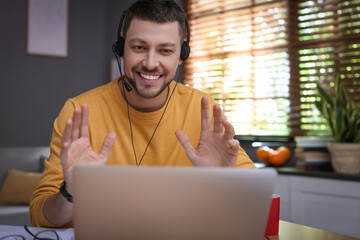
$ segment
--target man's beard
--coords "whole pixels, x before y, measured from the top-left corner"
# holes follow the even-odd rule
[[[164,82],[160,89],[157,91],[153,93],[146,94],[145,92],[140,92],[136,82],[133,78],[129,78],[127,75],[126,77],[129,83],[140,97],[145,98],[154,98],[158,96],[168,87],[171,82],[170,80],[168,83]],[[149,89],[151,87],[150,85]],[[145,88],[146,90],[146,87]]]

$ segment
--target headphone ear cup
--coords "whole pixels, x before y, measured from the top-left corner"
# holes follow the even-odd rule
[[[124,53],[124,46],[125,40],[124,38],[120,36],[117,42],[116,43],[115,50],[118,55],[118,56],[122,57]]]
[[[180,57],[183,61],[187,60],[190,54],[190,47],[188,42],[186,41],[185,40],[182,44],[181,48],[181,52]]]

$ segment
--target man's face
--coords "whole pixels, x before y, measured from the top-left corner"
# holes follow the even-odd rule
[[[153,98],[159,95],[168,85],[174,77],[177,67],[181,63],[180,58],[180,44],[179,27],[178,22],[164,23],[157,23],[152,21],[135,18],[131,21],[130,26],[126,34],[124,49],[124,67],[126,76],[129,82],[140,96],[144,98]]]

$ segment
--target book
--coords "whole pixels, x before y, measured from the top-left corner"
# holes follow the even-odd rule
[[[295,137],[296,146],[295,150],[296,166],[298,169],[310,171],[331,171],[332,169],[331,164],[331,160],[330,155],[327,149],[327,144],[332,141],[332,138],[316,137]]]

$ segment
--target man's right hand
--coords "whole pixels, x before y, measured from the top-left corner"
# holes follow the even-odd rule
[[[106,163],[115,140],[116,134],[112,132],[107,134],[104,140],[100,153],[95,153],[90,145],[89,136],[89,112],[87,104],[83,103],[80,110],[80,108],[75,108],[72,119],[67,120],[61,141],[62,145],[62,149],[60,155],[61,164],[63,169],[64,178],[66,182],[66,190],[72,195],[73,181],[73,170],[76,165],[103,165]],[[57,226],[64,226],[72,220],[73,216],[73,204],[69,203],[59,192],[48,197],[43,206],[43,213],[45,218],[51,223]]]
[[[109,156],[111,150],[116,138],[116,134],[113,132],[108,133],[104,140],[100,153],[95,153],[90,145],[89,136],[89,110],[87,104],[85,103],[79,108],[75,108],[73,118],[67,120],[61,141],[62,145],[62,149],[60,154],[60,158],[63,170],[64,177],[66,184],[67,191],[72,195],[72,190],[73,170],[76,165],[105,165]]]

